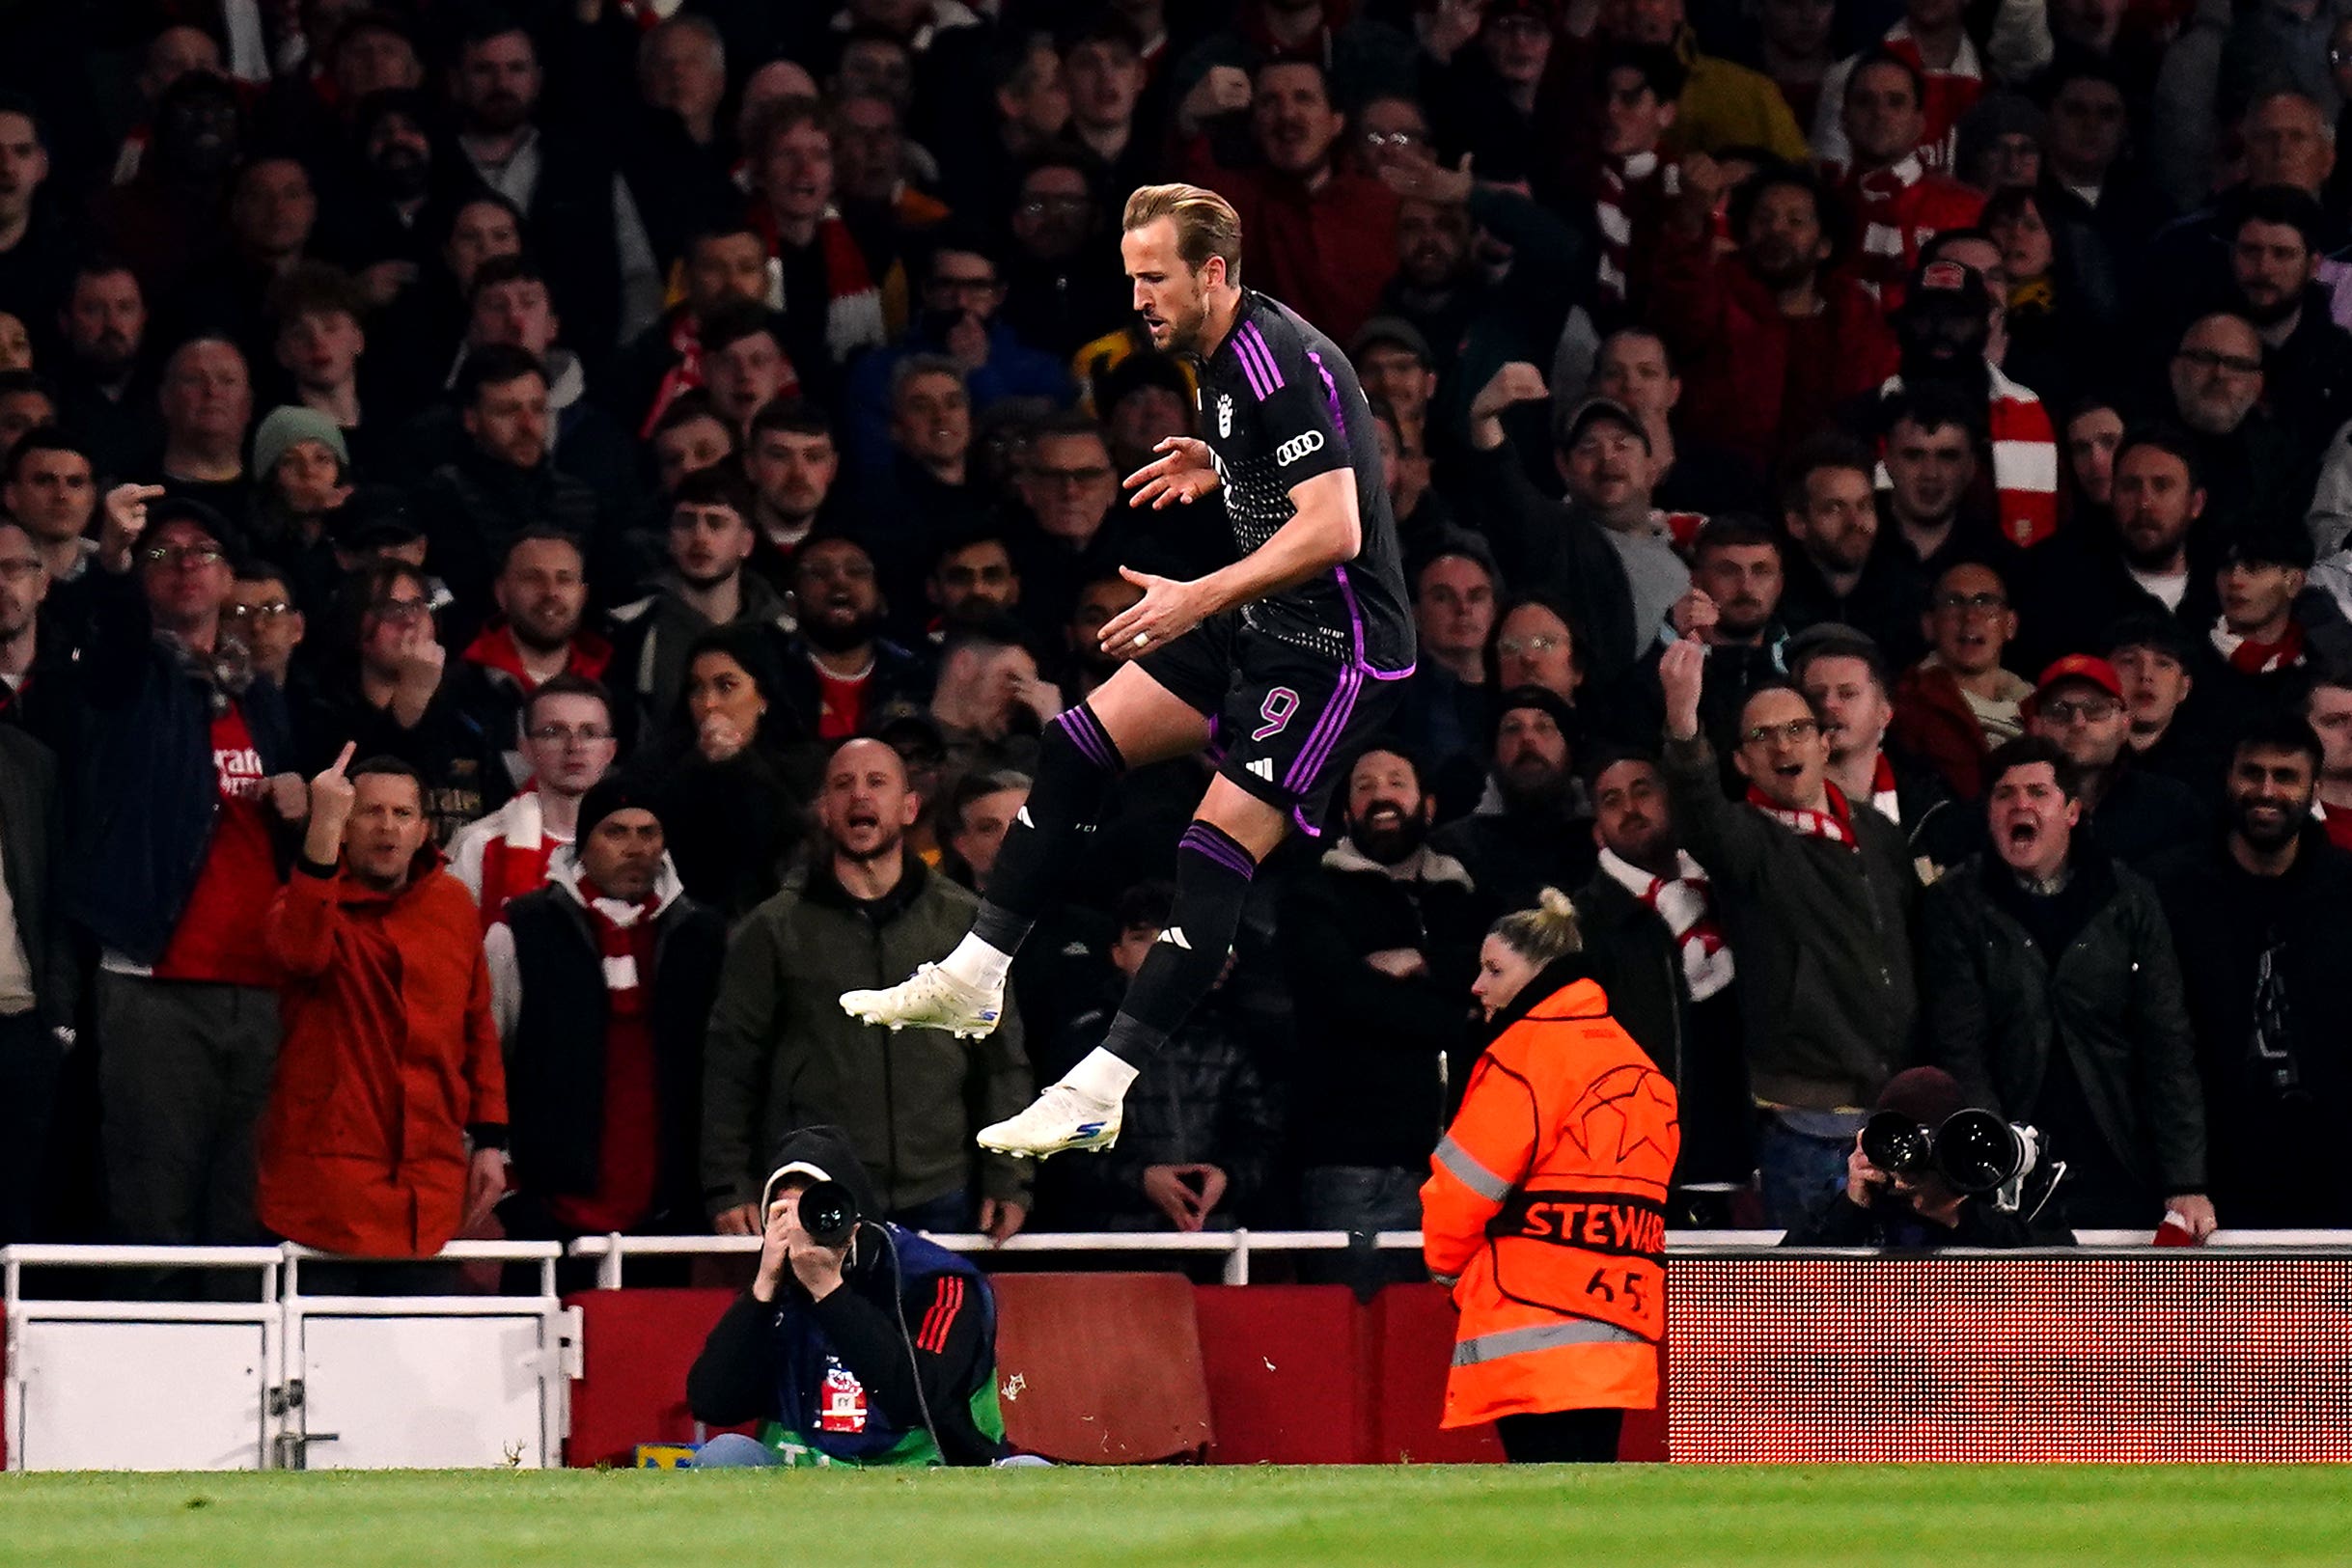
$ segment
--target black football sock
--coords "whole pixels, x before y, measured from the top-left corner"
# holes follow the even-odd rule
[[[1001,846],[988,890],[971,928],[972,935],[1007,955],[1014,952],[1065,880],[1096,828],[1110,785],[1125,767],[1117,747],[1090,708],[1083,702],[1063,712],[1043,729],[1037,776],[1028,798]]]
[[[1101,1048],[1138,1067],[1150,1058],[1214,986],[1231,949],[1258,864],[1246,848],[1216,826],[1196,819],[1178,843],[1176,893],[1170,922],[1136,974]]]

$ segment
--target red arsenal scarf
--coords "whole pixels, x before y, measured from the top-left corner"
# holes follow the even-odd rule
[[[1822,838],[1850,848],[1858,848],[1849,803],[1836,784],[1824,785],[1830,810],[1826,812],[1782,808],[1752,784],[1746,797],[1749,804],[1800,835]]]
[[[2305,635],[2299,623],[2289,620],[2284,636],[2276,642],[2260,643],[2230,633],[2226,619],[2217,621],[2211,636],[2213,646],[2238,673],[2253,675],[2272,674],[2300,665],[2304,660]]]
[[[1597,281],[1603,296],[1621,304],[1628,297],[1637,218],[1646,223],[1663,201],[1680,194],[1679,164],[1651,151],[1607,161],[1601,171],[1594,210],[1603,249],[1597,264]]]
[[[608,897],[584,874],[579,881],[579,892],[597,933],[612,1018],[639,1018],[648,1010],[643,977],[653,961],[655,898],[650,895],[634,903]]]
[[[1993,476],[2001,531],[2013,544],[2028,548],[2048,537],[2057,529],[2059,459],[2055,434],[2046,409],[2034,392],[2006,377],[2000,368],[1988,363],[1990,397],[1987,413]],[[1899,373],[1881,384],[1882,399],[1903,390]],[[1882,465],[1877,482],[1882,490],[1890,484]]]
[[[1953,167],[1958,121],[1983,96],[1986,86],[1972,41],[1964,39],[1950,69],[1938,69],[1927,65],[1906,22],[1898,22],[1881,39],[1883,48],[1918,70],[1926,87],[1923,138],[1920,151],[1928,168],[1943,173]]]
[[[1686,852],[1677,852],[1677,875],[1668,878],[1654,876],[1605,848],[1599,854],[1599,868],[1658,916],[1674,938],[1692,1001],[1703,1001],[1717,994],[1734,978],[1734,959],[1727,945],[1713,906],[1710,884],[1702,867]]]

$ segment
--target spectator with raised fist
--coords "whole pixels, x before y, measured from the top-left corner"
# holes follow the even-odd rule
[[[267,1097],[280,1039],[276,968],[255,919],[280,886],[278,824],[308,814],[282,693],[243,662],[224,657],[220,612],[233,585],[228,524],[205,504],[166,497],[161,485],[121,485],[107,494],[91,590],[92,628],[79,668],[91,719],[76,776],[84,782],[68,861],[67,911],[100,949],[95,1011],[104,1060],[99,1083],[110,1216],[120,1240],[158,1244],[240,1244],[255,1240],[253,1129]]]
[[[322,1251],[372,1256],[430,1257],[458,1233],[484,1222],[507,1185],[505,1077],[484,950],[467,890],[444,870],[432,842],[424,781],[394,758],[369,758],[354,766],[348,742],[308,786],[308,821],[293,876],[262,922],[270,955],[281,968],[286,1037],[261,1135],[259,1211],[270,1232]]]

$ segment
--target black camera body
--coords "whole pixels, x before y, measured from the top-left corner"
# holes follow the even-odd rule
[[[1934,1174],[1964,1196],[1993,1196],[1996,1206],[2010,1213],[2019,1208],[2027,1177],[2044,1161],[2043,1137],[2033,1127],[2009,1123],[1988,1110],[1963,1109],[1932,1130],[1899,1112],[1886,1111],[1873,1114],[1863,1128],[1860,1147],[1871,1165],[1890,1175],[1910,1179]]]

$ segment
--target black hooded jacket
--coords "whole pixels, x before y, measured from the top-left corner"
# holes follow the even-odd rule
[[[814,1301],[788,1266],[769,1302],[746,1290],[713,1328],[687,1378],[687,1402],[697,1419],[718,1426],[780,1419],[779,1376],[801,1334],[811,1329],[895,1427],[912,1431],[922,1425],[927,1402],[942,1455],[951,1466],[987,1465],[1010,1451],[1001,1438],[983,1431],[974,1416],[975,1393],[995,1376],[994,1311],[982,1276],[914,1234],[890,1225],[892,1247],[882,1241],[881,1196],[842,1129],[817,1125],[788,1134],[772,1160],[772,1171],[797,1162],[815,1167],[850,1191],[865,1221],[847,1258],[841,1286]]]

